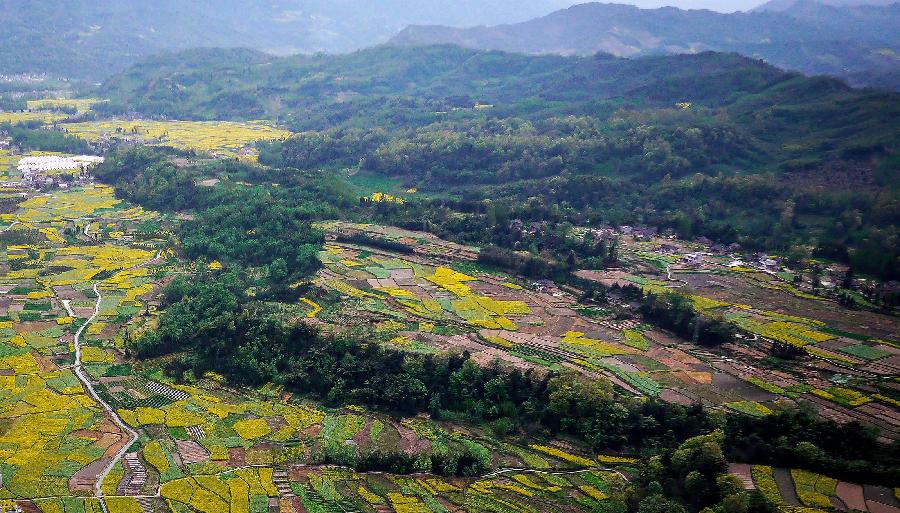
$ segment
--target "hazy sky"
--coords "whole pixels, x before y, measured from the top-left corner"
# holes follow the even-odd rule
[[[643,8],[653,8],[671,5],[685,9],[709,9],[723,12],[744,11],[762,4],[765,0],[600,0],[605,2],[633,4]]]

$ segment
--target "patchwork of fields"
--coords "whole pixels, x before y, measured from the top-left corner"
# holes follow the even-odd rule
[[[804,511],[818,511],[834,509],[841,511],[854,511],[876,513],[897,511],[900,507],[900,495],[897,490],[884,487],[857,484],[840,481],[829,477],[798,469],[773,468],[761,465],[730,464],[730,473],[738,477],[747,489],[758,490],[770,501],[785,511],[799,510]]]
[[[456,423],[436,423],[426,416],[400,419],[354,407],[327,409],[269,385],[258,390],[236,390],[211,373],[188,385],[174,383],[152,363],[129,359],[129,342],[156,323],[160,289],[177,274],[192,270],[171,247],[177,218],[125,204],[107,186],[91,186],[42,193],[11,186],[0,190],[0,380],[0,497],[33,512],[295,512],[476,512],[515,513],[605,511],[606,505],[621,499],[636,460],[624,455],[595,455],[568,441],[523,439],[499,441],[484,429]],[[900,440],[900,345],[898,320],[863,310],[850,311],[798,288],[786,277],[739,264],[702,246],[667,240],[622,237],[622,269],[583,272],[581,277],[605,284],[637,285],[646,292],[684,294],[701,313],[726,320],[742,330],[739,341],[707,349],[678,338],[635,317],[616,314],[629,306],[617,298],[607,305],[579,304],[576,290],[514,276],[478,265],[478,249],[442,240],[430,234],[376,225],[329,222],[318,225],[327,235],[313,292],[285,308],[286,312],[327,329],[365,328],[381,343],[413,352],[464,351],[484,366],[498,360],[524,371],[569,370],[610,380],[624,393],[763,416],[809,402],[826,418],[877,426],[885,440]],[[116,138],[171,145],[221,156],[255,158],[250,148],[255,141],[284,138],[288,133],[259,123],[109,121],[65,124],[67,133],[93,141]],[[858,510],[875,513],[900,511],[896,490],[843,482],[797,470],[732,465],[732,472],[786,511]],[[415,472],[428,470],[431,457],[462,448],[486,456],[497,472],[479,478],[445,478],[417,472],[406,476],[350,471],[351,464],[386,453],[409,456]],[[803,356],[790,365],[773,364],[769,351],[773,342],[799,349]],[[3,180],[14,183],[16,157],[6,152],[0,154]],[[375,192],[368,201],[402,204],[402,198]],[[92,102],[32,106],[89,110]],[[54,112],[18,113],[52,124]]]
[[[3,387],[0,396],[0,470],[3,474],[2,494],[9,498],[63,497],[89,493],[100,471],[126,443],[126,438],[110,416],[93,399],[75,374],[74,336],[96,310],[95,320],[82,331],[81,362],[92,382],[101,382],[106,376],[128,372],[130,366],[122,363],[124,344],[123,329],[137,330],[152,319],[150,298],[157,289],[161,276],[155,266],[163,260],[164,235],[158,214],[124,206],[107,187],[93,186],[84,189],[40,195],[5,189],[6,198],[26,197],[14,211],[0,215],[4,249],[0,262],[0,327],[0,381]],[[94,284],[104,299],[98,302]]]
[[[286,139],[291,133],[262,121],[236,122],[160,120],[122,120],[83,121],[82,115],[91,112],[94,106],[103,101],[95,99],[62,99],[28,100],[26,112],[0,112],[0,123],[18,124],[23,123],[39,123],[48,128],[53,127],[65,133],[93,143],[119,142],[169,146],[183,150],[189,150],[215,157],[238,158],[255,162],[259,154],[254,147],[257,141]]]
[[[317,309],[308,313],[324,322],[346,320],[372,326],[385,343],[419,351],[468,350],[476,361],[486,365],[498,358],[520,368],[573,369],[588,375],[604,375],[627,392],[688,404],[696,401],[757,416],[796,406],[799,401],[815,403],[823,414],[840,422],[855,420],[880,427],[884,438],[900,439],[899,405],[884,390],[897,385],[895,378],[900,372],[900,344],[887,336],[898,327],[895,319],[866,312],[852,312],[869,320],[854,333],[841,331],[847,322],[813,319],[799,315],[810,308],[839,309],[821,299],[789,296],[788,308],[776,305],[777,310],[737,303],[733,296],[744,291],[732,289],[728,298],[715,285],[712,294],[698,286],[689,298],[704,314],[724,317],[751,337],[714,349],[695,346],[634,319],[616,319],[611,312],[578,304],[575,295],[550,283],[528,283],[496,271],[481,268],[474,262],[477,250],[441,241],[427,234],[377,226],[333,223],[323,225],[332,239],[320,257],[326,265],[316,282],[337,296],[330,298],[306,298]],[[716,271],[676,270],[672,280],[641,271],[639,264],[627,272],[588,273],[586,277],[607,283],[632,283],[657,294],[680,289],[684,279],[733,280],[745,289],[778,286],[778,279],[759,283],[761,273],[730,269],[720,262]],[[781,369],[767,362],[770,340],[801,347],[809,353],[804,363]],[[359,233],[383,248],[387,242],[413,248],[412,252],[392,252],[361,244]],[[637,260],[648,253],[645,243],[635,243],[624,248],[625,258]]]
[[[333,411],[297,400],[275,387],[238,391],[229,389],[220,377],[210,374],[192,386],[174,384],[155,367],[135,364],[127,358],[129,341],[156,322],[157,293],[173,275],[189,270],[168,247],[173,219],[123,203],[108,186],[92,186],[42,193],[7,187],[2,194],[14,207],[0,215],[0,237],[4,247],[0,263],[0,500],[42,513],[89,512],[171,512],[438,511],[589,511],[623,493],[623,473],[601,469],[613,464],[625,470],[634,460],[618,457],[598,458],[566,443],[503,443],[472,427],[438,425],[427,418],[395,419],[353,407]],[[423,474],[404,476],[358,473],[334,464],[384,452],[407,454],[420,469],[430,468],[430,456],[460,447],[486,454],[494,468],[510,469],[479,478],[444,478]],[[490,328],[489,318],[530,316],[529,307],[519,300],[492,302],[479,295],[467,308],[492,308],[496,314],[478,313]],[[435,282],[460,288],[467,279],[448,270],[429,276]],[[317,316],[331,316],[310,299],[297,306]],[[8,158],[5,180],[15,180],[15,157]],[[79,380],[76,369],[83,369],[91,389]],[[134,444],[120,422],[139,435]],[[80,335],[80,360],[76,360],[76,334]],[[435,239],[436,250],[447,245]]]
[[[63,128],[66,133],[93,142],[112,139],[170,146],[185,150],[192,150],[222,157],[245,157],[251,160],[256,158],[254,143],[261,140],[276,140],[286,138],[290,133],[261,122],[205,122],[183,121],[158,121],[140,120],[138,121],[109,121],[66,123]]]

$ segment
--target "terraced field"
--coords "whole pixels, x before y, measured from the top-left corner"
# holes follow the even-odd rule
[[[428,416],[396,418],[351,406],[333,410],[298,398],[275,386],[236,390],[215,374],[194,377],[189,384],[175,384],[158,369],[159,362],[137,362],[129,358],[129,341],[156,323],[159,290],[176,274],[193,270],[169,246],[177,219],[125,204],[103,185],[41,193],[7,186],[0,193],[10,206],[0,217],[0,440],[0,500],[13,501],[27,511],[48,513],[87,512],[431,512],[460,511],[510,513],[601,511],[621,499],[636,460],[624,455],[596,455],[568,441],[519,438],[499,442],[489,431],[464,424],[434,422]],[[810,401],[826,417],[877,424],[886,439],[897,437],[900,415],[890,388],[896,385],[898,354],[895,320],[867,312],[851,312],[849,321],[835,304],[790,288],[777,276],[729,265],[727,257],[709,257],[700,267],[684,265],[684,254],[701,249],[687,246],[665,253],[658,242],[624,240],[625,268],[584,274],[597,281],[631,283],[656,292],[678,291],[709,315],[720,315],[742,329],[744,339],[707,350],[632,318],[615,315],[616,300],[607,306],[579,304],[575,290],[523,279],[477,265],[478,249],[441,240],[433,235],[381,226],[331,222],[319,226],[328,234],[313,292],[285,308],[290,314],[329,329],[359,325],[382,343],[414,351],[464,350],[486,366],[497,359],[526,370],[570,369],[591,376],[606,376],[625,393],[762,415]],[[875,513],[900,511],[895,490],[842,482],[802,471],[735,465],[731,471],[788,511],[860,510]],[[430,468],[430,457],[463,448],[486,456],[495,472],[477,478],[445,478],[414,472]],[[351,471],[350,465],[383,454],[403,454],[411,460],[412,475]],[[790,367],[773,367],[768,356],[772,342],[799,347],[807,354]],[[771,304],[753,299],[757,289],[777,292]],[[14,166],[16,157],[0,154],[0,165]],[[4,178],[15,181],[15,173],[6,167]]]
[[[684,290],[689,294],[696,308],[711,316],[721,316],[739,328],[744,335],[735,344],[728,344],[707,357],[719,371],[726,372],[755,387],[762,396],[749,398],[761,400],[768,409],[803,401],[814,404],[822,415],[840,422],[857,421],[877,426],[885,439],[900,439],[897,393],[900,370],[900,324],[896,317],[859,309],[852,310],[842,307],[835,301],[799,289],[785,273],[737,264],[732,256],[706,253],[696,262],[696,255],[707,248],[678,243],[678,250],[660,251],[663,246],[672,248],[672,241],[630,241],[624,251],[634,267],[623,279],[639,284],[647,291]],[[794,365],[777,368],[765,360],[773,343],[798,349],[804,356]],[[665,272],[655,269],[649,255],[670,259]],[[604,272],[595,276],[602,280]]]
[[[883,487],[850,483],[806,471],[795,469],[774,468],[767,466],[756,465],[732,464],[729,471],[741,480],[747,489],[758,490],[774,504],[786,511],[796,510],[818,512],[827,510],[868,512],[875,513],[900,511],[900,490]]]
[[[748,336],[715,349],[706,349],[673,337],[636,319],[618,319],[601,308],[585,309],[571,292],[549,283],[528,283],[502,273],[480,268],[475,262],[478,250],[442,241],[427,234],[377,226],[334,223],[323,225],[331,237],[321,257],[325,265],[316,282],[335,296],[305,299],[317,307],[307,312],[325,323],[350,318],[364,326],[373,326],[383,342],[422,352],[456,348],[470,352],[475,360],[487,365],[498,358],[521,368],[574,369],[589,375],[604,375],[627,392],[688,404],[696,402],[756,415],[766,415],[804,401],[814,404],[824,416],[843,422],[854,420],[878,426],[887,440],[900,437],[900,407],[890,391],[898,386],[895,378],[900,372],[900,344],[888,334],[900,332],[896,319],[867,312],[847,313],[869,320],[853,333],[841,331],[849,321],[839,315],[839,307],[821,299],[790,296],[789,308],[752,301],[755,306],[739,303],[736,297],[744,289],[730,289],[727,297],[719,286],[683,288],[683,280],[737,280],[745,290],[765,286],[767,291],[785,284],[776,277],[758,283],[764,273],[729,268],[725,257],[710,262],[711,271],[675,267],[682,257],[667,257],[676,262],[671,281],[659,265],[638,265],[659,253],[639,242],[624,249],[630,270],[585,273],[586,277],[606,283],[637,284],[649,292],[682,292],[706,315],[724,317]],[[776,368],[767,360],[772,342],[801,347],[809,355],[793,366]],[[834,318],[815,319],[799,315],[806,309],[831,309]],[[401,252],[378,249],[392,244],[411,249]]]
[[[7,498],[65,497],[90,493],[100,470],[127,441],[112,419],[88,393],[75,374],[74,335],[83,330],[82,364],[90,381],[99,383],[106,374],[122,373],[128,366],[122,364],[123,330],[135,330],[152,319],[150,298],[157,289],[161,275],[154,266],[164,251],[163,231],[145,229],[160,222],[159,215],[123,205],[107,187],[95,186],[82,189],[37,196],[25,191],[6,190],[7,197],[27,196],[16,211],[0,216],[4,249],[0,262],[0,327],[0,378],[2,385],[0,422],[3,427],[0,439],[0,468],[3,474],[3,488],[0,493]],[[95,321],[83,328],[86,319],[93,315],[97,306]],[[98,302],[95,290],[102,292],[103,300]]]

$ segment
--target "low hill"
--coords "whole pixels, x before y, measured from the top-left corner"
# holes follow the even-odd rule
[[[621,107],[658,109],[683,104],[726,109],[731,115],[741,117],[764,137],[774,136],[768,130],[785,123],[777,138],[814,137],[832,127],[839,130],[827,146],[832,152],[839,148],[875,148],[899,141],[900,95],[853,89],[836,79],[804,77],[737,54],[707,53],[627,59],[604,54],[587,57],[537,56],[473,50],[449,46],[423,48],[382,47],[341,55],[275,57],[247,50],[194,50],[151,58],[106,81],[98,93],[113,100],[101,108],[182,119],[276,119],[298,130],[332,128],[336,126],[418,126],[474,112],[490,117],[527,116],[538,118],[562,114],[604,114]],[[802,154],[815,154],[820,150],[804,144]]]
[[[767,251],[814,251],[819,256],[851,262],[856,270],[888,279],[897,277],[898,184],[900,127],[900,94],[854,89],[834,78],[801,76],[737,54],[706,53],[626,59],[603,54],[587,57],[537,56],[439,46],[419,48],[382,47],[339,56],[273,57],[249,51],[202,50],[156,57],[110,79],[97,94],[113,99],[98,108],[100,114],[136,112],[145,116],[191,119],[274,119],[302,133],[286,142],[260,146],[262,162],[308,170],[350,168],[400,181],[427,194],[462,198],[453,208],[481,211],[487,198],[519,211],[520,218],[572,222],[646,223],[675,228],[685,238],[697,235]],[[450,215],[443,223],[450,232],[465,231],[480,241],[494,229],[489,225],[456,225],[461,219]],[[418,226],[425,213],[419,212],[407,221]],[[496,243],[501,235],[481,241]]]

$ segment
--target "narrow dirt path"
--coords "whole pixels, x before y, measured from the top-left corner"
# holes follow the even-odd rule
[[[125,455],[129,448],[138,438],[137,433],[125,424],[112,407],[103,400],[96,391],[91,381],[83,369],[82,365],[81,336],[84,331],[96,318],[99,314],[102,298],[99,289],[99,282],[94,282],[93,289],[97,297],[93,313],[81,327],[77,330],[74,338],[75,356],[74,372],[90,395],[103,409],[112,418],[114,422],[130,439],[113,457],[109,463],[98,476],[95,485],[95,494],[104,513],[109,513],[104,497],[102,486],[105,479],[118,461]]]

